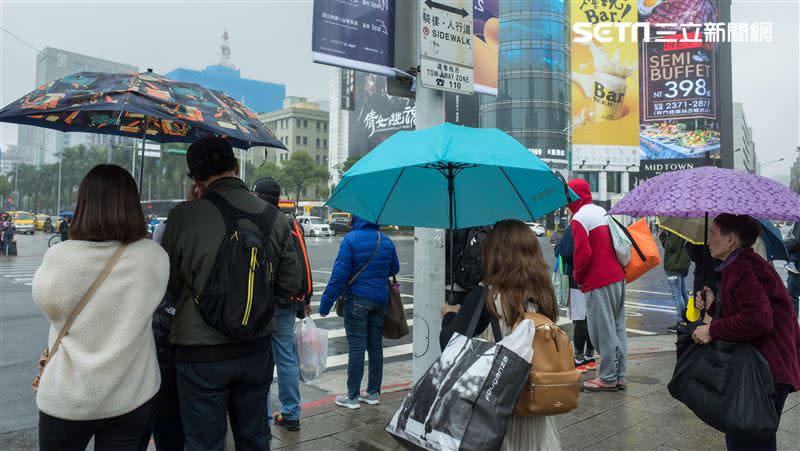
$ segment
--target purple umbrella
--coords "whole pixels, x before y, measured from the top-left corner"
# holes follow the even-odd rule
[[[760,219],[800,221],[800,195],[791,191],[788,187],[767,178],[744,172],[713,167],[701,167],[662,174],[644,182],[629,193],[610,210],[611,214],[622,214],[636,217],[651,216],[664,216],[688,218],[702,217],[706,214],[713,216],[725,213],[740,215],[748,215]]]

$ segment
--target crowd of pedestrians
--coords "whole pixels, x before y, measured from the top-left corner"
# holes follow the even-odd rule
[[[149,238],[134,178],[119,166],[101,165],[91,170],[80,184],[75,216],[62,243],[49,249],[33,281],[33,298],[50,323],[49,344],[38,383],[39,439],[41,450],[84,450],[93,436],[97,450],[146,450],[152,438],[158,450],[223,450],[229,423],[238,450],[269,450],[272,424],[294,432],[301,427],[298,358],[294,343],[295,321],[311,314],[312,278],[304,236],[291,215],[283,215],[277,205],[282,189],[273,178],[260,179],[250,188],[239,177],[239,165],[227,140],[209,136],[190,145],[186,158],[191,185],[185,202],[175,207]],[[758,222],[747,216],[719,215],[713,222],[708,254],[666,231],[660,237],[664,250],[664,267],[678,316],[673,330],[678,331],[688,299],[686,279],[692,262],[716,261],[710,275],[695,272],[696,306],[712,313],[714,303],[724,299],[724,314],[694,329],[693,340],[705,344],[718,340],[752,343],[765,357],[774,376],[775,406],[779,413],[789,392],[800,389],[800,332],[797,320],[797,271],[790,271],[791,296],[773,268],[751,249],[758,235]],[[455,332],[465,334],[478,308],[482,309],[475,334],[491,342],[495,337],[488,325],[499,321],[501,334],[507,336],[527,312],[537,312],[556,322],[559,308],[539,242],[525,223],[506,219],[493,227],[457,231],[452,250],[457,269],[447,283],[442,311],[443,346]],[[577,372],[598,371],[581,385],[584,391],[626,391],[625,271],[616,256],[606,210],[594,203],[588,183],[577,178],[568,184],[580,199],[568,205],[572,220],[555,248],[569,277],[569,316],[574,324],[574,361]],[[323,318],[334,311],[343,316],[348,347],[347,391],[334,402],[349,410],[380,403],[383,369],[382,331],[389,297],[389,278],[399,273],[400,263],[394,243],[377,225],[353,216],[352,230],[342,241],[318,311]],[[561,449],[559,433],[553,416],[519,416],[510,418],[503,449]],[[728,449],[775,448],[775,436],[761,443],[728,436]],[[795,226],[794,242],[786,243],[796,265],[800,230]],[[2,223],[4,244],[13,238],[13,223]],[[360,388],[368,355],[366,391]],[[476,291],[485,293],[486,303],[479,307]],[[277,394],[269,392],[277,368]]]

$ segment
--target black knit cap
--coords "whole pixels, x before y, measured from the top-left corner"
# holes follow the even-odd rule
[[[214,136],[207,136],[196,141],[189,146],[186,155],[186,159],[188,170],[188,176],[194,179],[202,181],[206,180],[212,176],[221,174],[236,168],[236,159],[231,145],[226,139]]]
[[[271,177],[262,177],[254,182],[252,189],[252,192],[256,193],[262,199],[276,206],[278,205],[281,189],[280,184]]]

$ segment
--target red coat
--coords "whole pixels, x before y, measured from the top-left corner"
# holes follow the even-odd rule
[[[712,339],[736,342],[750,342],[766,359],[772,372],[774,382],[791,386],[796,390],[800,390],[800,328],[787,289],[773,267],[749,248],[723,263],[722,274],[719,290],[717,296],[723,303],[722,319],[712,320],[709,331]],[[714,313],[714,304],[707,309]]]
[[[574,278],[580,289],[585,293],[626,279],[624,270],[617,260],[612,240],[606,211],[602,207],[592,204],[592,198],[589,184],[580,178],[569,181],[569,186],[581,198],[568,206],[574,214],[571,222],[572,234],[574,244],[573,261],[574,267],[573,272]]]

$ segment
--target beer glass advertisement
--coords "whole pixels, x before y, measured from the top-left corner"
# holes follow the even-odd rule
[[[405,97],[390,96],[387,91],[386,77],[374,74],[361,72],[355,72],[355,109],[349,113],[349,155],[364,155],[398,131],[403,130],[414,130],[416,122],[416,108],[413,100]]]
[[[639,144],[639,97],[638,46],[635,38],[620,39],[619,32],[606,33],[605,43],[595,38],[594,27],[603,26],[608,28],[615,23],[635,23],[638,17],[636,0],[619,0],[615,1],[570,1],[573,35],[572,60],[572,99],[573,145],[577,148],[585,145],[593,151],[601,149],[623,149],[637,151]],[[576,28],[589,31],[582,35],[576,34]]]
[[[395,0],[373,0],[369,1],[353,0],[315,0],[313,10],[312,39],[312,57],[314,62],[394,76],[394,52]]]
[[[648,22],[657,38],[648,42],[640,42],[641,123],[640,132],[641,160],[679,159],[701,157],[707,152],[714,153],[720,150],[718,81],[719,77],[716,65],[719,44],[708,42],[701,24],[718,23],[717,0],[671,0],[649,1],[641,0],[639,7],[639,22]]]
[[[475,92],[497,96],[499,34],[500,24],[499,20],[501,0],[473,0],[473,56]]]

